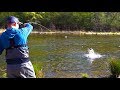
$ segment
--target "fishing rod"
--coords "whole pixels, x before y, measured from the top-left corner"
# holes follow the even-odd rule
[[[27,22],[31,24],[38,25],[43,28],[49,31],[51,31],[51,30],[40,24],[36,22]],[[19,21],[20,28],[23,28],[24,27],[24,23],[20,22]]]

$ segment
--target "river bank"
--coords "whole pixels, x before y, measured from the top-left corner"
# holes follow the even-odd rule
[[[38,34],[68,34],[81,35],[120,35],[120,32],[90,32],[76,31],[57,31],[51,32],[53,31],[49,32],[42,32],[34,31],[31,33]]]
[[[87,31],[89,32],[81,31],[43,31],[45,32],[39,31],[32,31],[33,34],[68,34],[81,35],[120,35],[120,32],[97,32]],[[0,29],[0,34],[5,31],[4,29]]]

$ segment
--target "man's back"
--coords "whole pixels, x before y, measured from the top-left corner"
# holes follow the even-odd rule
[[[8,26],[5,32],[4,31],[0,37],[0,53],[1,55],[4,49],[6,50],[6,56],[5,54],[7,66],[7,77],[12,78],[33,78],[37,77],[35,75],[34,69],[31,62],[30,61],[29,56],[29,52],[27,44],[27,38],[28,36],[31,32],[33,28],[33,26],[31,24],[27,23],[25,23],[23,28],[19,29],[18,30],[19,26],[19,22],[18,18],[14,17],[15,16],[10,16],[9,18],[8,16],[7,22],[7,26]]]
[[[15,43],[16,47],[18,45],[27,44],[27,38],[31,31],[32,31],[33,27],[33,26],[27,23],[25,28],[17,29],[13,28],[9,28],[2,34],[0,38],[1,42],[2,45],[5,50],[6,48],[10,47],[10,43],[9,39],[14,38]]]

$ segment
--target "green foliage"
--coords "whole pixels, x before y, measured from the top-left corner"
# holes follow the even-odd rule
[[[51,29],[62,30],[77,30],[94,31],[119,31],[120,27],[119,24],[120,26],[120,12],[0,12],[0,28],[3,28],[5,24],[5,18],[8,16],[13,15],[19,18],[21,22],[28,22],[26,21],[36,22],[36,21],[43,25],[44,26]],[[35,27],[37,27],[36,25]]]
[[[112,74],[112,77],[118,77],[120,74],[120,60],[118,59],[110,59],[109,62],[110,70]]]
[[[43,78],[44,76],[42,69],[42,63],[34,62],[33,65],[35,72],[37,78]]]
[[[35,12],[0,12],[0,19],[1,17],[0,21],[0,25],[1,23],[0,28],[4,28],[6,23],[5,20],[8,16],[14,16],[18,17],[21,22],[33,21],[40,20],[42,18],[41,13]]]
[[[81,73],[82,78],[88,78],[90,76],[86,73]]]
[[[7,78],[7,73],[4,73],[2,76],[2,78]]]

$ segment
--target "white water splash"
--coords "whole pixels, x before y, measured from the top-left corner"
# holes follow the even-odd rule
[[[95,51],[91,48],[88,49],[88,54],[85,54],[85,57],[87,57],[89,61],[90,59],[91,63],[94,59],[101,58],[103,56],[95,52],[93,52]]]

